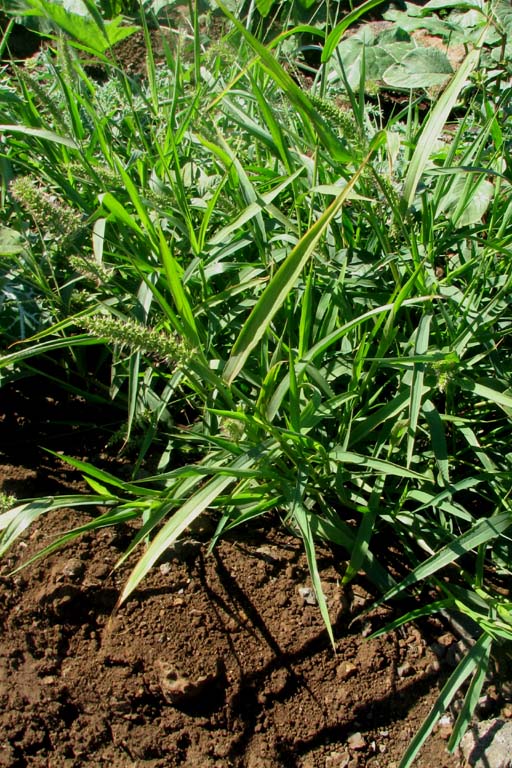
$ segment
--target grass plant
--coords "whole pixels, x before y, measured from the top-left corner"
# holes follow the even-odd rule
[[[121,403],[126,413],[125,440],[140,431],[140,450],[130,482],[69,457],[91,486],[91,495],[22,501],[0,515],[0,553],[4,554],[32,522],[64,506],[107,509],[45,547],[39,558],[87,531],[135,519],[141,522],[122,561],[139,551],[119,603],[125,601],[164,552],[206,510],[218,521],[212,547],[219,536],[262,515],[275,514],[303,541],[318,601],[332,644],[336,644],[316,565],[315,542],[325,538],[343,549],[345,584],[363,569],[387,600],[427,584],[439,597],[385,629],[438,610],[461,610],[478,626],[478,641],[454,672],[400,764],[406,768],[457,691],[472,678],[449,747],[454,750],[470,720],[495,647],[512,640],[512,605],[495,587],[495,574],[510,574],[511,481],[510,424],[512,413],[511,367],[512,205],[506,56],[489,66],[493,28],[506,35],[508,18],[502,9],[479,5],[483,27],[451,81],[423,115],[424,94],[407,93],[403,108],[387,118],[365,91],[363,65],[359,92],[349,85],[337,49],[346,28],[377,3],[371,1],[321,32],[326,42],[322,62],[307,90],[297,83],[285,62],[293,37],[288,30],[266,45],[220,2],[229,24],[223,36],[210,44],[196,5],[187,35],[169,35],[159,62],[145,21],[147,73],[133,78],[120,65],[106,29],[123,35],[121,22],[109,28],[88,1],[89,17],[70,16],[33,63],[11,65],[0,95],[2,190],[1,260],[3,349],[0,364],[2,383],[43,370],[62,386]],[[401,548],[410,562],[411,573],[397,585],[381,542]],[[157,456],[157,473],[139,480],[138,471],[147,453]],[[93,52],[102,65],[105,81],[95,80],[87,62]],[[30,6],[60,22],[42,0]],[[86,347],[95,346],[99,362],[92,371]]]

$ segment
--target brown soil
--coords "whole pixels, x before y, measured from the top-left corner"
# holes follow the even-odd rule
[[[223,540],[212,554],[208,554],[204,533],[198,532],[169,551],[131,600],[114,613],[114,607],[130,567],[112,568],[134,533],[128,527],[85,536],[70,546],[14,575],[8,573],[65,529],[84,521],[84,513],[67,509],[38,522],[5,558],[0,571],[0,611],[3,641],[0,650],[0,765],[11,768],[99,766],[169,768],[177,766],[256,768],[339,768],[346,767],[393,768],[433,702],[448,669],[429,648],[431,637],[412,626],[379,639],[368,639],[368,634],[391,618],[388,609],[378,609],[362,622],[356,618],[375,596],[363,579],[344,592],[339,586],[342,552],[319,548],[321,576],[335,628],[337,653],[331,649],[318,609],[301,590],[309,585],[307,565],[299,541],[274,526],[246,529],[236,538]],[[76,446],[75,455],[102,461],[101,443],[63,421],[86,424],[83,403],[33,392],[24,396],[12,389],[3,391],[3,417],[0,421],[0,490],[22,497],[83,491],[83,480],[59,459],[44,454],[36,445]],[[456,768],[460,761],[446,753],[447,728],[439,730],[426,744],[416,766]],[[448,647],[454,639],[448,635],[441,639]]]

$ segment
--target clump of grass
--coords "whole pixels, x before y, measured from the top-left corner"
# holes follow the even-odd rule
[[[104,385],[127,406],[126,441],[134,424],[142,432],[136,470],[149,450],[160,453],[157,475],[129,483],[69,457],[89,478],[92,495],[22,502],[0,517],[0,552],[5,552],[33,519],[59,506],[104,504],[108,511],[48,546],[40,557],[84,530],[138,518],[141,525],[122,560],[138,547],[142,551],[120,597],[124,602],[169,546],[206,510],[217,513],[218,527],[214,538],[275,509],[303,541],[320,609],[333,645],[335,640],[316,562],[315,545],[323,537],[346,550],[345,584],[363,569],[389,600],[424,582],[439,593],[436,601],[399,621],[440,610],[462,610],[478,623],[481,638],[460,664],[400,765],[407,767],[456,691],[470,680],[466,701],[449,747],[456,748],[473,710],[495,646],[511,641],[510,605],[492,586],[493,568],[510,574],[509,529],[511,525],[509,432],[512,409],[510,386],[512,259],[510,234],[512,189],[507,167],[510,132],[491,73],[469,87],[468,80],[478,63],[480,39],[425,117],[413,93],[404,109],[386,122],[378,110],[347,85],[342,111],[329,72],[340,67],[335,48],[348,23],[376,3],[371,0],[328,33],[322,65],[310,92],[302,91],[279,61],[279,46],[286,43],[287,32],[266,47],[236,17],[220,44],[203,51],[198,16],[192,18],[193,56],[170,56],[160,68],[148,41],[148,78],[134,82],[103,54],[110,84],[97,86],[72,55],[48,62],[53,99],[63,114],[53,124],[42,93],[35,101],[11,98],[4,107],[3,130],[17,139],[2,149],[2,160],[17,200],[47,234],[72,233],[83,216],[76,275],[56,264],[50,278],[38,269],[45,239],[32,239],[22,278],[32,280],[51,319],[25,346],[0,358],[5,374],[48,351],[69,356],[78,375],[88,376],[79,349],[94,342],[109,362]],[[390,540],[409,558],[411,574],[396,586],[374,543]],[[450,143],[439,144],[447,119],[462,102],[465,108]],[[23,228],[24,214],[3,195],[10,226]],[[186,408],[191,426],[180,430],[174,417]],[[456,576],[447,583],[440,578],[448,565]]]

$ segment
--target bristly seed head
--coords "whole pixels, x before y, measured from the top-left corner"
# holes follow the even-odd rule
[[[190,357],[190,352],[180,338],[175,334],[165,333],[154,328],[150,328],[132,320],[95,315],[81,319],[81,325],[94,337],[104,339],[110,343],[128,346],[131,350],[145,353],[158,361],[176,365],[184,362]]]
[[[11,195],[33,219],[35,223],[42,231],[62,240],[66,240],[76,234],[83,226],[82,215],[68,205],[57,196],[48,192],[33,178],[29,176],[23,176],[13,180],[10,186]]]

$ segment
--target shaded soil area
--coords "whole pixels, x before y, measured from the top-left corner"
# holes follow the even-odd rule
[[[456,649],[456,638],[440,624],[410,626],[377,639],[368,636],[393,616],[388,608],[381,608],[357,619],[376,597],[363,579],[344,591],[339,584],[344,562],[340,549],[318,549],[321,576],[336,634],[337,652],[333,652],[311,590],[306,560],[299,541],[275,525],[246,529],[207,554],[207,523],[169,550],[130,601],[114,610],[132,562],[112,570],[135,532],[129,526],[84,535],[71,545],[17,573],[9,573],[63,531],[88,519],[84,513],[69,509],[39,520],[4,559],[0,572],[0,767],[150,766],[156,768],[183,766],[254,768],[393,768],[430,708],[448,671],[450,650]],[[85,431],[85,404],[75,398],[47,396],[41,391],[24,394],[9,388],[2,390],[0,414],[0,491],[22,497],[86,491],[80,475],[37,446],[48,445],[67,450],[74,444],[76,457],[105,462],[105,430]],[[446,753],[446,740],[451,729],[445,725],[428,741],[416,765],[456,768],[461,760]],[[122,474],[129,470],[126,461],[111,469]],[[107,423],[108,415],[97,410],[97,424]]]

